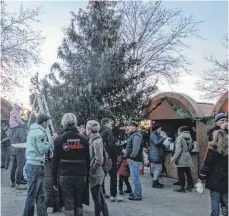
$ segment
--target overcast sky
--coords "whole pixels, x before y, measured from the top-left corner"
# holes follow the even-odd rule
[[[228,32],[228,4],[226,0],[224,1],[204,1],[200,2],[196,1],[167,1],[163,3],[168,7],[179,8],[184,11],[185,15],[193,14],[196,20],[201,20],[206,21],[199,25],[199,34],[206,40],[202,40],[197,38],[191,38],[187,39],[187,43],[190,48],[184,51],[192,65],[188,68],[191,72],[190,75],[185,75],[181,77],[179,85],[174,85],[170,86],[166,84],[160,86],[160,92],[167,91],[174,91],[183,93],[188,95],[198,102],[209,102],[202,99],[199,92],[195,90],[195,83],[200,72],[207,69],[212,66],[205,60],[205,56],[212,54],[213,55],[220,60],[225,60],[227,52],[221,45],[222,39]],[[41,77],[48,73],[52,64],[56,61],[58,47],[61,43],[63,37],[63,33],[62,29],[70,23],[70,11],[77,11],[81,8],[85,9],[89,1],[71,1],[67,2],[57,1],[27,1],[15,1],[17,2],[9,1],[8,6],[10,11],[18,10],[21,4],[27,7],[33,7],[42,6],[43,13],[39,17],[41,22],[38,26],[37,24],[33,27],[41,29],[46,40],[41,49],[41,56],[43,60],[43,64],[38,68],[31,69],[30,74],[26,79],[24,83],[28,83],[21,89],[17,91],[14,99],[19,99],[26,106],[28,106],[29,100],[29,79],[35,72],[39,70]]]

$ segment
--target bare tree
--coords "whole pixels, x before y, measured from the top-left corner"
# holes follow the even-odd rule
[[[197,83],[197,89],[201,92],[203,93],[203,97],[206,99],[213,99],[217,98],[227,91],[228,89],[228,55],[226,54],[225,59],[224,61],[220,61],[211,55],[208,57],[206,57],[206,60],[210,62],[212,64],[212,68],[209,69],[201,73],[200,78]],[[225,49],[225,51],[227,54],[228,46],[228,37],[224,37],[222,44]]]
[[[7,5],[1,2],[1,86],[1,90],[3,94],[7,92],[12,92],[14,88],[20,86],[22,80],[20,78],[28,74],[28,69],[34,64],[38,64],[41,60],[39,57],[40,50],[40,46],[44,39],[41,35],[41,32],[33,28],[33,24],[39,22],[37,18],[42,10],[39,7],[34,9],[27,8],[25,9],[21,6],[18,13],[10,13],[7,9]]]
[[[129,54],[135,59],[139,59],[139,64],[130,71],[130,76],[141,73],[145,75],[147,81],[148,79],[152,83],[162,79],[170,83],[174,83],[178,81],[179,73],[186,71],[188,62],[182,51],[187,47],[185,39],[191,36],[197,36],[198,31],[197,26],[200,22],[195,21],[192,16],[185,17],[181,11],[177,9],[166,8],[161,1],[141,2],[143,1],[124,1],[121,6],[123,20],[122,31],[121,29],[122,39],[127,43],[132,43],[133,45],[132,52]]]

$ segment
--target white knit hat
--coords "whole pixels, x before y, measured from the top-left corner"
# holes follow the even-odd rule
[[[63,115],[61,123],[63,126],[64,127],[69,126],[67,125],[72,125],[76,126],[77,124],[77,120],[76,116],[72,113],[67,113]]]
[[[91,120],[87,122],[86,128],[90,129],[93,133],[99,132],[100,130],[100,126],[99,122],[98,122],[94,120]]]

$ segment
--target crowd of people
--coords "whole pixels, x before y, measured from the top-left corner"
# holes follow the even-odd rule
[[[143,163],[143,151],[144,143],[142,134],[138,129],[138,123],[130,120],[125,127],[125,139],[119,150],[116,144],[110,119],[104,118],[100,122],[93,120],[87,121],[86,126],[82,125],[78,126],[77,117],[72,113],[67,113],[63,115],[61,123],[63,129],[60,134],[53,133],[52,142],[47,142],[46,131],[51,117],[44,114],[39,114],[36,119],[36,123],[32,124],[28,131],[19,114],[20,107],[15,105],[11,113],[9,125],[9,131],[7,124],[2,124],[1,137],[1,168],[8,169],[10,161],[10,153],[12,154],[11,179],[11,186],[19,190],[28,190],[24,208],[23,216],[33,216],[36,207],[38,216],[48,216],[47,209],[45,185],[45,160],[48,152],[53,152],[52,165],[52,181],[53,189],[61,196],[66,216],[83,216],[83,204],[89,205],[89,193],[94,203],[94,216],[109,216],[109,209],[107,203],[107,198],[112,202],[123,202],[122,195],[129,194],[128,199],[132,201],[143,201],[142,185],[139,170]],[[210,190],[212,212],[210,216],[219,216],[221,206],[222,215],[228,215],[228,122],[227,115],[220,113],[215,116],[215,126],[208,131],[209,146],[206,151],[204,164],[199,175],[199,181],[206,184],[206,188]],[[179,186],[176,192],[191,192],[194,185],[191,170],[193,165],[190,153],[193,147],[191,135],[188,126],[180,126],[178,130],[173,156],[170,161],[177,167],[178,181],[173,184]],[[149,141],[149,160],[151,165],[152,187],[162,189],[164,186],[160,181],[164,166],[163,143],[169,139],[162,131],[162,127],[158,124],[154,124]],[[26,148],[10,148],[10,144],[26,143]],[[105,188],[105,180],[109,173],[109,192]],[[26,173],[26,182],[23,174],[24,165]],[[130,182],[129,177],[132,181],[132,187]],[[126,189],[123,188],[125,182]]]

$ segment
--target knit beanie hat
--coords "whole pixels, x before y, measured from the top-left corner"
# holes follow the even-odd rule
[[[219,121],[221,119],[226,118],[227,120],[227,115],[223,113],[218,113],[215,117],[215,122]]]
[[[36,119],[37,124],[42,124],[42,123],[51,119],[51,117],[46,115],[47,114],[42,113],[38,115]]]
[[[98,122],[94,120],[91,120],[87,122],[86,128],[90,129],[92,132],[92,133],[96,133],[100,131],[100,126],[99,122]]]
[[[179,127],[178,131],[181,132],[185,131],[189,131],[189,128],[186,126],[183,126]]]
[[[77,120],[76,116],[72,113],[67,113],[63,115],[61,123],[63,126],[64,127],[71,126],[69,125],[73,126],[76,126],[77,124]]]

